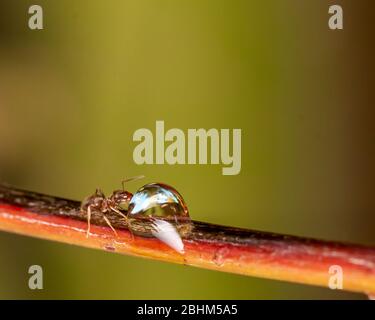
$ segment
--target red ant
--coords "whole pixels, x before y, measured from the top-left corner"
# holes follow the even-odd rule
[[[120,211],[125,207],[127,207],[130,201],[133,196],[133,194],[125,190],[125,182],[137,180],[142,178],[145,176],[138,176],[127,179],[122,180],[122,185],[123,189],[114,191],[109,197],[106,197],[104,193],[98,188],[95,193],[84,200],[81,205],[81,212],[86,213],[88,226],[87,228],[86,237],[89,237],[90,231],[90,223],[92,212],[97,212],[101,213],[103,218],[105,221],[115,234],[117,237],[117,233],[111,224],[106,214],[112,212],[119,214],[123,219],[124,217],[126,223],[128,223],[128,219],[126,215]]]

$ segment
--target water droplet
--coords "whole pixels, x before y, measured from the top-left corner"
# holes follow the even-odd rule
[[[128,219],[129,227],[133,233],[139,235],[147,237],[156,237],[173,249],[180,253],[184,253],[184,245],[181,236],[190,230],[191,222],[187,207],[181,195],[173,188],[167,185],[158,183],[152,183],[144,186],[137,191],[133,196],[129,204],[128,211]]]
[[[179,219],[189,217],[188,209],[181,195],[173,188],[165,184],[155,183],[148,184],[139,189],[133,196],[129,204],[129,216],[136,217],[137,215],[148,216],[154,216],[166,217],[177,216]]]

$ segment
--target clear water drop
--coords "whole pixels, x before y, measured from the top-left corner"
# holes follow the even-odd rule
[[[147,237],[156,237],[173,249],[180,253],[184,253],[184,247],[181,236],[190,230],[191,224],[188,209],[181,195],[173,188],[165,184],[157,183],[152,183],[144,186],[137,191],[133,196],[129,204],[127,216],[130,230],[135,234]]]

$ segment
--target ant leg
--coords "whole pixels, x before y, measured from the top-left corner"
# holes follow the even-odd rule
[[[88,225],[86,233],[86,238],[88,238],[89,237],[91,224],[90,225],[91,215],[91,206],[90,204],[87,208],[87,221]]]
[[[132,178],[123,179],[121,183],[122,183],[123,190],[125,190],[125,182],[127,182],[139,180],[145,177],[144,175],[138,175],[140,176],[130,177]]]
[[[103,219],[105,220],[108,225],[112,230],[116,236],[117,237],[118,235],[116,231],[111,224],[108,218],[104,215],[103,214]]]
[[[123,218],[127,219],[127,216],[121,212],[121,211],[114,207],[110,206],[110,209],[115,212],[122,216]]]
[[[130,227],[129,226],[128,217],[120,211],[118,209],[111,207],[110,208],[110,209],[122,216],[125,220],[129,233],[130,232],[132,239],[133,242],[134,240],[134,235]]]
[[[129,226],[128,219],[128,217],[120,211],[117,209],[113,207],[110,207],[110,209],[122,216],[124,218],[129,231],[132,237],[132,241],[134,241],[134,235],[132,231]]]
[[[178,232],[179,232],[181,224],[179,222],[176,215],[174,217],[175,222],[175,226]]]
[[[119,210],[118,209],[111,206],[110,205],[110,209],[122,216],[125,220],[129,233],[130,232],[132,239],[133,242],[134,240],[134,235],[130,227],[129,226],[128,217]],[[117,235],[116,231],[114,230],[110,224],[109,220],[104,216],[105,220],[106,220],[107,224],[109,224],[112,229],[116,234]]]
[[[129,233],[131,234],[131,238],[133,238],[130,240],[134,241],[135,239],[134,235],[129,225],[129,223],[127,223]]]

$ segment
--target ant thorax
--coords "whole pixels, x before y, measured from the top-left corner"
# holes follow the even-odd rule
[[[81,211],[86,213],[88,223],[88,227],[86,236],[88,237],[90,230],[90,224],[91,216],[93,212],[101,213],[103,218],[108,225],[113,231],[116,235],[117,234],[115,230],[106,216],[106,214],[110,212],[114,212],[118,214],[127,221],[126,215],[122,211],[124,206],[127,207],[132,197],[131,193],[124,190],[119,190],[115,191],[108,197],[105,196],[103,192],[98,188],[95,193],[85,199],[82,203],[81,207]]]

